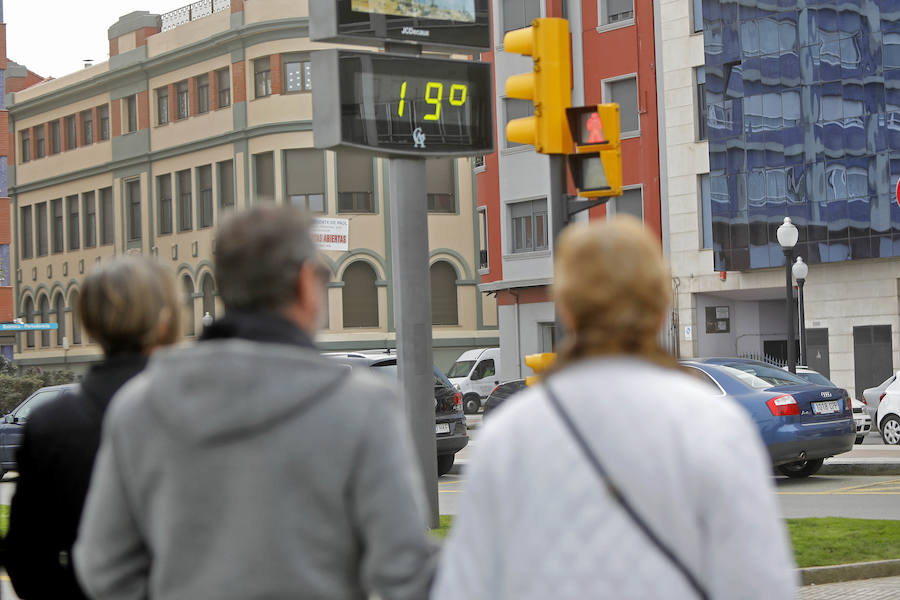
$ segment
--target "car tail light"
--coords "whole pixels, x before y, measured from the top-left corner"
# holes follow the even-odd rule
[[[767,401],[766,404],[770,411],[775,416],[782,416],[799,415],[800,413],[798,404],[795,398],[789,394],[786,394],[774,397]]]
[[[882,401],[886,394],[886,392],[883,392],[879,397],[879,404]]]
[[[458,391],[454,394],[453,402],[454,408],[458,411],[463,411],[462,398],[462,393]]]
[[[491,391],[489,395],[489,396],[494,394],[494,392],[495,392],[499,389],[500,385],[496,385]]]
[[[867,405],[867,401],[864,396],[860,398],[860,401],[865,405]]]

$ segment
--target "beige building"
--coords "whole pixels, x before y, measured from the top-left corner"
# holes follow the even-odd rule
[[[170,266],[185,294],[184,335],[189,341],[201,331],[203,315],[222,316],[210,267],[215,225],[225,213],[261,202],[294,203],[348,228],[348,249],[324,252],[333,276],[329,285],[327,324],[318,341],[325,350],[393,347],[395,334],[391,279],[390,204],[387,162],[359,152],[324,152],[313,148],[309,51],[326,46],[308,40],[307,2],[292,0],[207,0],[161,16],[139,11],[125,16],[109,29],[110,61],[9,95],[9,113],[16,154],[8,172],[13,209],[16,314],[27,322],[58,322],[58,331],[19,334],[15,358],[20,365],[81,367],[99,358],[99,348],[85,337],[74,312],[82,279],[95,264],[121,254],[143,252]],[[466,348],[498,344],[495,298],[478,292],[476,222],[472,169],[469,159],[428,161],[428,193],[435,359],[445,369]]]

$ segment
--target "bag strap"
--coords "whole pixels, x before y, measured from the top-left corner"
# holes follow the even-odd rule
[[[611,496],[623,509],[633,522],[653,544],[678,570],[702,600],[708,600],[709,596],[703,586],[690,570],[678,557],[654,532],[628,501],[620,489],[610,477],[608,473],[579,430],[576,426],[556,395],[545,382],[544,387],[551,404],[568,430],[586,458]]]

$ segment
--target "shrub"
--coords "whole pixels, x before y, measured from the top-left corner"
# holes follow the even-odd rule
[[[43,371],[34,368],[30,368],[18,374],[5,358],[0,365],[0,414],[7,414],[36,390],[44,387],[69,383],[75,381],[75,375],[71,370],[53,371]]]

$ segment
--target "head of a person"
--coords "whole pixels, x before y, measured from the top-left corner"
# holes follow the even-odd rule
[[[274,312],[286,317],[311,336],[316,330],[322,309],[324,293],[324,271],[310,233],[311,222],[306,212],[296,207],[281,205],[265,205],[236,213],[222,223],[217,232],[215,255],[215,273],[220,296],[226,311],[257,312]]]
[[[92,339],[99,343],[107,356],[138,354],[148,355],[158,347],[175,343],[179,329],[179,302],[172,275],[162,266],[152,259],[141,256],[124,256],[99,265],[85,279],[82,285],[79,304],[77,309],[84,328]]]
[[[675,365],[674,358],[660,347],[658,337],[666,312],[671,302],[671,277],[657,240],[644,229],[640,221],[630,216],[621,216],[613,220],[568,226],[560,237],[556,253],[553,295],[567,334],[566,343],[560,357],[560,364],[591,356],[608,355],[634,355],[668,366]]]

